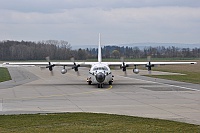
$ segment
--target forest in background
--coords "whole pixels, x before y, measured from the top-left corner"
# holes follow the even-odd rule
[[[72,50],[71,44],[69,42],[65,41],[50,40],[44,41],[35,42],[27,41],[13,41],[7,40],[5,41],[0,41],[0,60],[4,61],[7,60],[43,60],[48,56],[53,60],[70,60],[71,57],[73,57],[77,60],[81,60],[92,59],[97,58],[97,48],[88,48],[84,49],[80,48],[76,50]],[[145,58],[150,55],[153,58],[200,58],[200,48],[179,48],[174,46],[166,47],[162,46],[152,47],[146,47],[143,49],[139,49],[138,47],[134,47],[122,46],[123,47],[117,46],[105,46],[103,47],[102,48],[102,54],[103,58],[118,58],[122,57],[129,58]]]

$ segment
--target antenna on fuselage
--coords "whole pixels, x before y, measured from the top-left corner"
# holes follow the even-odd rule
[[[99,32],[99,40],[98,53],[98,62],[101,63],[102,61],[101,46],[101,34]]]

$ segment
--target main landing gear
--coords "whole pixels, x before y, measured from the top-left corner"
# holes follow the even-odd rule
[[[88,78],[87,79],[88,85],[91,85],[92,81],[91,82],[91,77],[90,77]]]
[[[90,81],[88,81],[88,85],[91,85],[92,82]]]

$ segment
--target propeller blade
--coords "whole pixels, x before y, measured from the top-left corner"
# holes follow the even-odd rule
[[[120,60],[122,62],[124,62],[124,57],[121,57]]]
[[[125,61],[124,57],[121,57],[120,59],[122,63],[122,67],[121,65],[120,67],[124,73],[124,76],[127,76],[127,71],[126,70],[128,66],[129,68],[129,66],[125,64],[124,59]]]
[[[151,70],[152,65],[149,63],[149,65],[147,67],[148,71],[152,71]]]
[[[51,76],[55,76],[54,75],[53,69],[51,72],[50,70]]]
[[[121,70],[121,65],[120,67],[118,66],[114,66],[113,69],[116,70]],[[111,66],[111,68],[112,68],[112,67]]]
[[[150,62],[151,60],[151,56],[147,56],[147,61]]]
[[[51,57],[47,56],[46,59],[49,63],[50,62],[50,58]]]
[[[66,69],[68,70],[72,70],[74,68],[70,67],[68,68]]]
[[[77,73],[77,76],[81,76],[80,75],[79,71],[75,72]]]
[[[75,62],[75,60],[73,56],[71,59],[71,60],[74,64]]]
[[[151,75],[152,71],[150,70],[148,70],[148,74]]]
[[[151,74],[152,67],[154,67],[154,65],[152,65],[151,60],[151,56],[147,56],[147,61],[149,62],[145,65],[148,70],[148,73]]]
[[[77,65],[75,61],[74,57],[72,57],[71,60],[74,64],[74,66],[70,69],[74,69],[74,70],[77,74],[77,76],[80,76],[80,74],[78,70],[78,69],[80,66],[80,64]]]
[[[127,77],[127,71],[124,71],[124,76]]]
[[[46,69],[46,67],[42,66],[39,68],[42,70]]]
[[[46,59],[49,64],[49,65],[44,68],[48,68],[51,74],[52,77],[54,75],[53,71],[53,67],[56,65],[52,64],[51,65],[50,58],[51,57],[47,56]],[[41,69],[43,69],[42,67]]]

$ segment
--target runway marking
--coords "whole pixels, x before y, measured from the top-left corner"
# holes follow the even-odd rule
[[[6,98],[3,100],[13,100],[28,99],[43,98],[57,97],[64,96],[70,96],[79,95],[86,94],[90,94],[98,92],[108,91],[108,90],[112,89],[112,88],[111,84],[110,87],[106,89],[97,90],[93,91],[89,91],[77,93],[67,94],[53,95],[44,96],[32,97],[28,97],[14,98]]]
[[[180,88],[188,90],[196,91],[200,91],[200,90],[186,87],[174,85],[163,83],[156,82],[147,80],[140,79],[128,77],[121,76],[117,75],[120,77],[131,79],[142,81],[146,82],[159,84],[162,85],[167,85],[167,86]]]

